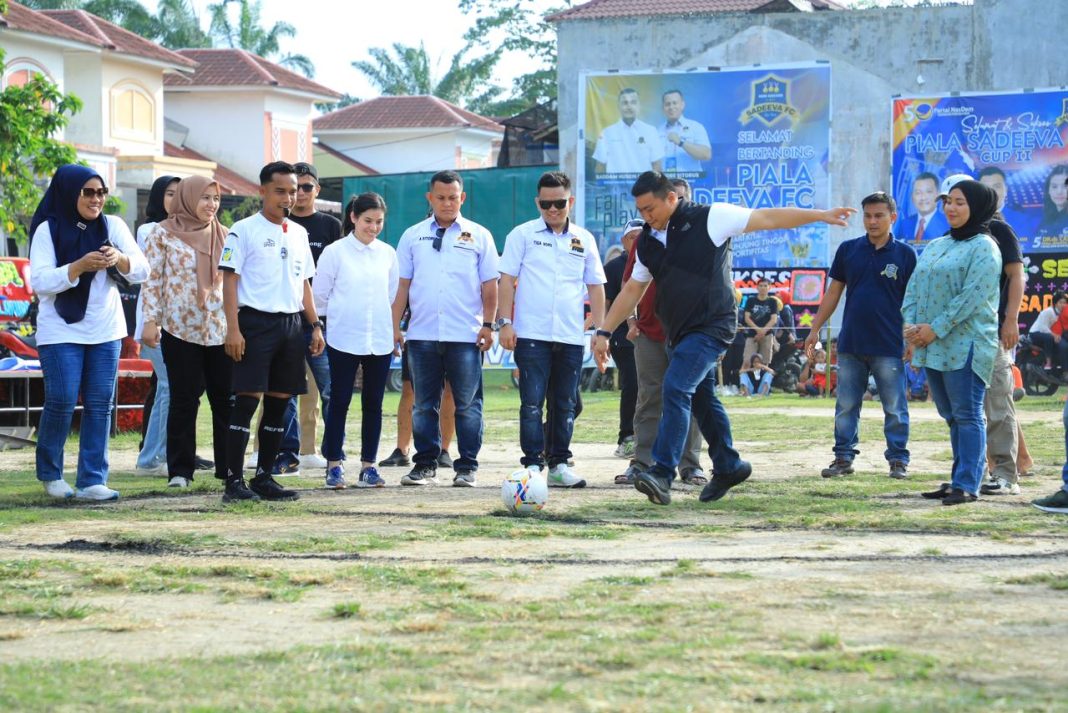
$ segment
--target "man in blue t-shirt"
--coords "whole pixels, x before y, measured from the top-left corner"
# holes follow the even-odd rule
[[[897,217],[894,199],[883,191],[863,198],[862,205],[866,235],[843,243],[837,250],[829,275],[831,282],[814,319],[805,347],[810,359],[822,327],[836,310],[843,291],[848,291],[838,346],[838,379],[835,424],[834,461],[821,472],[825,479],[854,473],[852,462],[858,453],[860,411],[869,376],[874,377],[884,412],[885,456],[890,465],[889,476],[900,480],[907,477],[909,420],[906,393],[906,379],[903,357],[905,353],[901,307],[906,287],[918,260],[913,248],[894,237],[890,231]]]

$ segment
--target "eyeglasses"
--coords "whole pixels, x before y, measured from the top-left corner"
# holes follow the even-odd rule
[[[441,249],[443,236],[446,231],[446,228],[438,228],[436,231],[436,235],[432,243],[433,250],[440,252]]]
[[[109,191],[108,187],[104,187],[99,189],[87,188],[83,188],[80,190],[80,194],[83,198],[90,199],[94,198],[94,197],[102,199],[108,195]]]
[[[568,199],[559,199],[555,200],[539,200],[538,203],[542,210],[548,210],[551,208],[555,208],[558,210],[562,210],[567,207],[569,202]]]
[[[313,192],[315,188],[315,184],[311,183],[298,184],[299,190],[305,193],[309,193]]]

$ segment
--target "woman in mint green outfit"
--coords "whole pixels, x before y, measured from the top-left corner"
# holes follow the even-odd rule
[[[951,229],[950,234],[932,241],[921,254],[905,294],[902,310],[905,323],[905,338],[914,352],[911,364],[925,367],[930,391],[939,413],[949,425],[953,459],[951,482],[932,492],[923,493],[924,498],[941,499],[944,506],[976,501],[985,464],[986,434],[983,405],[986,388],[991,378],[998,340],[997,311],[999,296],[998,278],[1002,268],[999,250],[988,232],[988,224],[997,209],[998,196],[990,187],[969,179],[956,184],[942,202]]]

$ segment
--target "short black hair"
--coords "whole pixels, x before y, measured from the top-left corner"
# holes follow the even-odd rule
[[[434,183],[452,184],[455,183],[459,184],[462,190],[463,184],[463,180],[458,172],[451,170],[443,170],[435,173],[430,179],[428,186],[428,190],[432,190]]]
[[[623,96],[627,94],[633,94],[638,95],[638,91],[631,87],[626,87],[621,90],[617,96],[617,100]]]
[[[865,197],[861,202],[862,208],[875,204],[885,204],[891,213],[897,213],[897,207],[895,199],[884,191],[877,191]]]
[[[660,199],[665,199],[669,193],[674,191],[674,187],[670,179],[664,173],[657,171],[647,171],[639,175],[631,189],[631,195],[636,198],[647,193],[651,193],[656,197]]]
[[[374,192],[366,192],[351,197],[345,212],[342,229],[345,236],[353,230],[355,226],[351,216],[355,215],[357,218],[363,213],[369,210],[375,209],[379,209],[386,213],[387,207],[382,196]]]
[[[1053,302],[1054,304],[1062,299],[1068,298],[1068,293],[1063,291],[1059,291],[1054,293],[1053,298]]]
[[[537,185],[538,191],[542,188],[562,188],[566,190],[570,190],[572,185],[570,177],[565,173],[561,171],[549,171],[542,174]]]
[[[672,178],[670,183],[677,189],[681,189],[676,191],[680,198],[686,198],[692,195],[692,189],[690,184],[686,179],[680,178]]]
[[[761,284],[762,283],[767,283],[770,287],[771,283],[771,279],[766,276],[761,276],[757,281],[757,285]]]
[[[678,89],[669,89],[662,94],[662,101],[670,94],[678,94],[684,101],[684,96],[682,91]]]
[[[1007,180],[1006,175],[1002,169],[997,166],[992,165],[985,167],[979,171],[977,180],[981,180],[984,176],[996,175],[1000,176],[1003,180]]]
[[[267,164],[262,168],[259,175],[260,185],[266,185],[272,182],[274,175],[278,174],[287,175],[291,175],[296,173],[296,169],[292,164],[282,161],[276,161]]]
[[[929,180],[933,181],[937,189],[939,185],[939,179],[934,173],[927,171],[922,172],[914,179],[913,184],[914,185],[922,180]]]

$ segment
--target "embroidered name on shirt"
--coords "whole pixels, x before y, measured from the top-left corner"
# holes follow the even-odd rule
[[[274,240],[270,238],[269,238],[264,242],[263,247],[274,247],[276,244]]]
[[[890,279],[897,280],[898,271],[899,267],[895,264],[890,263],[885,266],[883,271],[879,273],[881,277],[882,275]]]
[[[576,237],[572,237],[570,244],[570,249],[575,252],[582,253],[584,252],[584,248],[581,239]]]

